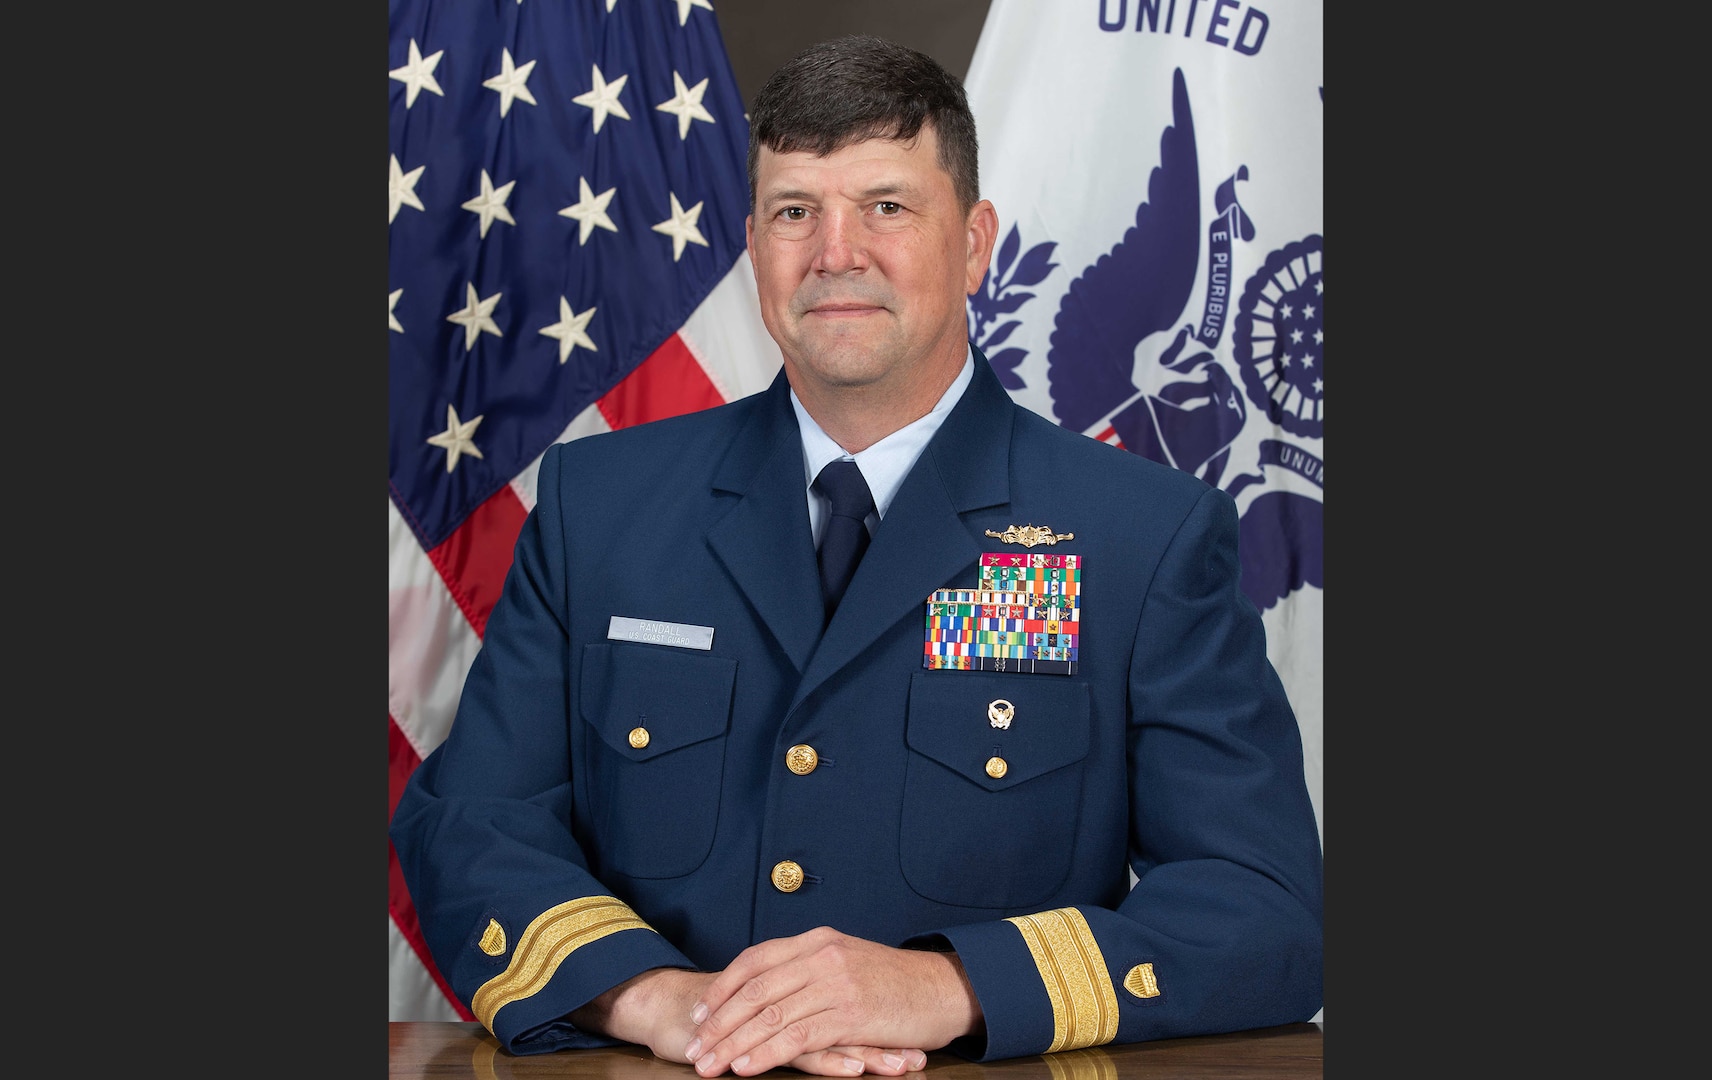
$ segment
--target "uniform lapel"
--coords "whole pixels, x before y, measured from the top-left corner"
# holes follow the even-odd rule
[[[925,634],[925,604],[932,591],[966,579],[965,587],[973,588],[981,546],[960,517],[966,512],[1009,503],[1011,431],[1015,406],[978,349],[973,381],[904,481],[863,558],[843,600],[806,669],[793,705],[854,659],[902,618],[914,617],[920,633]]]
[[[789,386],[782,371],[776,377],[758,417],[735,435],[731,448],[715,473],[714,490],[739,496],[729,512],[708,530],[708,543],[798,671],[803,670],[821,633],[822,609],[817,565],[808,521],[801,438],[789,400]]]

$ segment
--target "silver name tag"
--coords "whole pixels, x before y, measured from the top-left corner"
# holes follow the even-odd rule
[[[715,629],[707,626],[645,620],[627,617],[611,616],[609,622],[608,639],[650,643],[677,647],[710,650]]]

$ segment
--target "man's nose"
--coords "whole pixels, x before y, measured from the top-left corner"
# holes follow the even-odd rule
[[[843,274],[862,269],[867,261],[860,222],[856,213],[840,209],[826,213],[822,219],[820,245],[814,265],[814,270],[828,274]]]

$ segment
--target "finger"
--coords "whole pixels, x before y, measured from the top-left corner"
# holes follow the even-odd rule
[[[897,1076],[925,1064],[925,1054],[915,1049],[899,1050],[852,1044],[842,1014],[825,1003],[804,1007],[801,1019],[790,1018],[806,1001],[819,1001],[825,986],[817,984],[776,1007],[767,1008],[693,1062],[696,1071],[706,1077],[716,1076],[726,1070],[742,1076],[755,1075],[813,1053],[837,1052],[861,1061],[865,1072]],[[781,1019],[783,1026],[772,1026]]]
[[[877,1075],[898,1076],[923,1070],[926,1062],[926,1053],[919,1049],[880,1048],[865,1046],[834,1046],[823,1052],[856,1059],[862,1063],[864,1072]]]
[[[840,1041],[838,1034],[824,1030],[824,1021],[832,1017],[816,1008],[805,1018],[793,1019],[787,1008],[801,1005],[797,999],[791,999],[789,1005],[777,1003],[767,1005],[725,1037],[716,1041],[700,1040],[706,1049],[693,1063],[697,1072],[704,1076],[715,1076],[728,1069],[740,1075],[751,1075],[783,1064],[801,1055],[828,1049]]]
[[[814,1022],[825,1017],[825,1013],[807,1020],[788,1023],[770,1038],[762,1038],[746,1049],[742,1049],[754,1029],[747,1025],[695,1063],[696,1071],[704,1076],[715,1076],[728,1069],[737,1076],[754,1076],[806,1056],[831,1052],[836,1039]],[[860,1056],[840,1054],[835,1057],[847,1057],[866,1068],[866,1063]],[[838,1075],[848,1075],[841,1067]]]
[[[839,1045],[820,1050],[801,1053],[791,1058],[778,1060],[777,1064],[820,1075],[848,1076],[863,1074],[897,1076],[919,1073],[925,1068],[927,1056],[924,1051],[914,1048],[899,1049],[852,1045]],[[747,1055],[742,1055],[731,1063],[732,1073],[742,1076],[757,1075],[776,1066],[766,1063],[773,1059],[762,1047]]]
[[[815,1075],[847,1077],[861,1075],[867,1070],[865,1060],[858,1054],[847,1052],[848,1048],[834,1048],[802,1054],[786,1063],[791,1067],[803,1072]]]
[[[752,978],[813,951],[824,937],[820,928],[795,937],[770,939],[744,949],[705,987],[692,1008],[691,1022],[699,1025],[741,989]]]
[[[766,970],[742,983],[734,994],[696,1026],[693,1037],[685,1050],[686,1057],[693,1062],[711,1052],[720,1066],[776,1035],[796,1018],[817,1011],[823,1007],[820,994],[803,992],[810,986],[811,973],[803,964]],[[818,1046],[797,1049],[824,1049]]]

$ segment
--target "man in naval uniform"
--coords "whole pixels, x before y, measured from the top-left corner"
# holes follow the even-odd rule
[[[980,1060],[1306,1021],[1322,1006],[1322,859],[1294,715],[1266,654],[1262,619],[1238,587],[1237,517],[1231,497],[1194,477],[1064,429],[1013,403],[967,335],[965,299],[984,278],[998,226],[994,206],[978,197],[977,136],[961,85],[929,57],[868,36],[815,45],[772,76],[751,110],[749,247],[764,321],[784,357],[770,390],[713,409],[553,446],[448,736],[408,781],[389,830],[435,962],[455,993],[512,1054],[632,1042],[708,1077],[788,1066],[820,1075],[903,1074],[939,1047]]]

